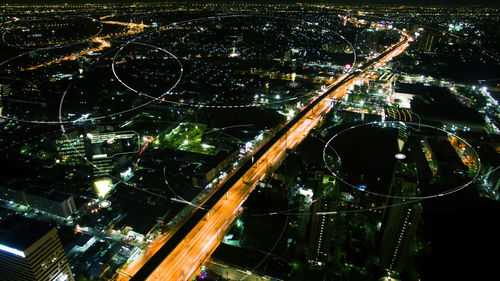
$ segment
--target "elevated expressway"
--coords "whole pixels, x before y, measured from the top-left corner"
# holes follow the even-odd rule
[[[242,164],[213,195],[196,208],[186,222],[173,233],[169,237],[149,259],[144,259],[133,274],[123,275],[117,280],[143,281],[164,280],[187,280],[193,277],[198,269],[217,247],[242,210],[242,205],[259,182],[271,174],[274,168],[284,159],[287,150],[295,148],[322,119],[332,108],[332,101],[343,97],[348,89],[366,70],[378,68],[395,56],[400,54],[408,45],[409,35],[401,31],[401,40],[376,58],[366,63],[363,67],[341,77],[301,110],[295,117],[283,126],[280,130],[255,152],[253,157]]]

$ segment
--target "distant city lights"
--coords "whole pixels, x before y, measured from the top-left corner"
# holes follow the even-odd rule
[[[108,178],[103,178],[94,181],[94,186],[95,190],[100,198],[104,198],[111,190],[112,186],[112,180]]]

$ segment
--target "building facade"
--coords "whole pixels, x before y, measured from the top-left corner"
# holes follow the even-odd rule
[[[74,279],[66,256],[55,227],[49,226],[48,224],[24,218],[20,216],[11,216],[0,222],[0,280],[5,281],[74,281]]]
[[[65,218],[70,216],[77,211],[73,196],[71,195],[53,190],[47,192],[38,188],[32,187],[26,187],[15,184],[10,186],[0,186],[0,198],[6,201],[10,201],[45,212]]]
[[[408,197],[414,197],[419,195],[419,189],[417,183],[416,170],[416,166],[397,161],[395,172],[391,184],[390,193],[393,197],[389,204],[391,207],[385,212],[384,217],[385,222],[382,229],[382,238],[380,246],[380,263],[381,267],[387,270],[388,274],[394,277],[398,276],[404,268],[405,263],[410,254],[418,225],[422,212],[422,206],[420,202],[410,202],[415,200]]]

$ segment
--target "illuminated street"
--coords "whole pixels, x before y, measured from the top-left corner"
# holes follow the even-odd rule
[[[188,280],[194,275],[196,271],[215,249],[239,214],[243,203],[259,182],[267,177],[286,155],[286,151],[295,148],[308,134],[331,108],[331,100],[340,99],[345,95],[346,90],[354,83],[355,78],[351,78],[344,82],[342,78],[337,82],[333,84],[329,88],[337,87],[326,96],[315,106],[311,109],[299,120],[273,145],[251,167],[229,190],[226,194],[190,232],[184,239],[160,265],[154,271],[146,280],[159,280],[169,278],[176,280]],[[402,52],[408,45],[400,43],[401,47],[396,48],[379,60],[385,62]],[[375,67],[380,67],[383,63],[376,63]],[[403,37],[402,43],[406,42],[407,37]],[[141,258],[137,264],[141,265]],[[122,276],[123,281],[128,279]],[[328,88],[325,92],[331,91]]]

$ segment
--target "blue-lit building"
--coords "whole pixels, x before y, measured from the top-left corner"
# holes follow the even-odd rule
[[[0,222],[0,280],[5,281],[74,281],[73,275],[69,266],[67,258],[59,238],[56,228],[45,223],[29,219],[15,215],[6,218]]]

